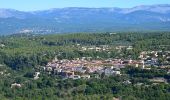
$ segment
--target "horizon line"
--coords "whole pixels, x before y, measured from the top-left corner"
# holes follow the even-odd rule
[[[138,5],[131,7],[78,7],[80,6],[74,7],[69,6],[71,7],[58,7],[54,8],[56,7],[44,9],[30,10],[21,10],[13,8],[0,8],[0,10],[4,9],[5,10],[12,10],[16,11],[29,12],[42,11],[48,10],[59,9],[73,8],[85,8],[94,9],[107,8],[116,8],[120,9],[118,8],[123,9],[128,9],[142,6],[170,6],[170,4],[153,4],[149,5]]]

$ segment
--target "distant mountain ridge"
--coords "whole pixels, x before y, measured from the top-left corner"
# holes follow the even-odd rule
[[[163,31],[170,31],[170,4],[165,4],[161,5],[155,5],[145,6],[147,5],[138,6],[131,8],[85,8],[77,7],[61,8],[57,8],[46,10],[27,12],[20,11],[11,9],[0,9],[0,34],[25,33],[23,32],[45,33],[57,33],[78,32],[96,32],[117,31],[154,31],[158,30]]]

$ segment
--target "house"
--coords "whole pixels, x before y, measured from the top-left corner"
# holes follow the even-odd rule
[[[90,75],[82,75],[81,78],[86,79],[90,79]]]
[[[118,33],[108,33],[111,35],[116,35]]]
[[[139,64],[135,64],[135,67],[139,67]]]
[[[121,72],[119,71],[113,71],[113,75],[121,75]]]
[[[62,77],[69,78],[73,76],[74,76],[74,72],[72,71],[64,71],[60,73]]]
[[[128,80],[124,81],[123,83],[127,85],[132,83]]]
[[[72,75],[68,77],[75,80],[77,79],[80,79],[82,77],[79,75]]]
[[[52,67],[46,67],[46,70],[50,72],[52,71]]]
[[[119,98],[113,97],[113,99],[111,100],[122,100]]]
[[[84,67],[75,67],[74,71],[82,73],[85,73],[86,71],[86,70],[82,68]]]
[[[132,46],[129,46],[125,49],[130,50],[134,49],[133,48]]]
[[[149,80],[152,82],[157,83],[167,83],[167,80],[165,78],[157,77]]]
[[[12,85],[11,83],[11,88],[17,87],[20,88],[21,86],[21,84],[13,83]]]
[[[86,47],[82,47],[82,51],[86,51],[88,49]]]
[[[89,47],[88,50],[94,50],[96,48],[94,47]]]
[[[39,78],[40,72],[35,72],[34,79],[35,80],[37,80]]]
[[[140,86],[144,84],[142,83],[139,83],[135,84],[135,86]]]
[[[2,71],[0,71],[0,75],[3,75],[5,73]]]
[[[5,47],[5,45],[4,44],[0,44],[0,47]]]
[[[96,47],[95,50],[97,51],[101,51],[102,48],[98,47]]]
[[[60,68],[56,68],[55,70],[54,68],[54,73],[57,74],[62,72],[62,69]]]
[[[141,60],[142,68],[143,69],[145,69],[145,64],[144,60]]]
[[[107,76],[114,75],[121,75],[120,71],[116,71],[111,69],[112,68],[107,68],[104,70],[104,74]]]

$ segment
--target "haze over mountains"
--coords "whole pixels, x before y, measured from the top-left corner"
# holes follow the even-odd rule
[[[66,8],[58,8],[40,11],[27,12],[19,11],[11,9],[0,9],[0,34],[7,34],[32,32],[37,33],[51,33],[84,32],[92,32],[125,31],[170,31],[170,6],[169,4],[165,4],[163,5],[156,5],[146,6],[144,5],[131,8],[82,8],[78,7]]]

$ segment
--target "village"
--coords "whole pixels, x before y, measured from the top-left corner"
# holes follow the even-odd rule
[[[100,78],[101,78],[102,75],[107,76],[119,76],[123,75],[122,70],[123,69],[129,66],[146,70],[152,70],[152,68],[156,68],[163,69],[167,71],[167,74],[170,74],[170,68],[169,70],[170,62],[170,51],[141,51],[137,60],[131,59],[133,58],[127,59],[119,59],[115,58],[101,59],[94,59],[91,57],[87,57],[75,58],[71,60],[67,59],[58,59],[57,56],[45,66],[43,67],[42,65],[42,68],[46,73],[51,74],[57,75],[63,79],[74,79],[72,80],[81,79]],[[90,47],[82,47],[81,51],[82,49],[83,51],[90,50],[94,50],[97,52],[104,51],[108,51],[111,49],[107,46],[103,46],[97,47],[94,46]],[[167,83],[167,81],[165,78],[161,77],[155,77],[151,79],[148,79],[155,84],[160,83]],[[134,48],[131,46],[117,46],[116,49],[119,50],[126,48],[125,49],[131,50]],[[36,80],[40,78],[41,71],[38,71],[34,73],[34,80]],[[21,84],[13,83],[15,84],[11,84],[11,88],[14,87],[21,87]],[[124,84],[131,84],[131,82],[130,80],[126,80],[125,82],[124,80]],[[135,85],[141,85],[144,83],[139,83]]]
[[[167,68],[170,64],[169,59],[170,61],[170,52],[168,51],[162,52],[164,51],[142,51],[139,56],[139,60],[125,59],[115,59],[111,58],[104,60],[98,59],[100,60],[94,60],[90,57],[74,58],[76,59],[70,60],[66,59],[58,60],[57,57],[46,65],[44,68],[44,70],[48,72],[49,74],[53,73],[60,76],[65,79],[69,78],[74,79],[81,79],[79,78],[87,79],[91,78],[92,74],[96,73],[95,74],[96,76],[94,77],[99,77],[100,74],[100,76],[103,74],[107,76],[111,76],[122,75],[121,70],[121,69],[127,67],[125,66],[129,66],[138,67],[142,69],[151,70],[151,68],[156,67],[163,68]],[[159,56],[164,57],[160,60]],[[165,60],[162,60],[163,59]]]
[[[107,76],[120,76],[124,74],[121,71],[121,69],[123,69],[129,66],[146,70],[152,70],[152,68],[155,68],[164,69],[167,71],[167,75],[170,74],[170,68],[169,70],[170,62],[170,51],[142,51],[139,55],[138,60],[130,59],[117,59],[111,58],[103,60],[99,59],[92,59],[92,57],[86,57],[71,59],[73,60],[63,59],[59,60],[57,57],[57,56],[45,66],[43,68],[44,71],[49,74],[54,74],[61,77],[63,79],[74,79],[72,80],[81,79],[100,78],[102,75]],[[155,77],[151,79],[148,79],[154,84],[163,83],[167,83],[167,81],[165,78],[161,77]],[[42,73],[38,71],[34,73],[34,80],[36,80],[40,78],[40,74]],[[11,84],[11,88],[16,87],[21,87],[21,84],[13,83],[15,84]],[[130,80],[126,80],[122,83],[127,84],[131,84],[131,82]],[[128,48],[133,48],[128,46],[129,47],[117,47],[117,49]],[[99,49],[93,49],[97,51],[101,50],[102,49],[97,48]],[[139,83],[135,85],[141,85],[144,83]],[[103,50],[107,50],[109,49],[105,49]],[[161,61],[160,59],[161,57]]]

